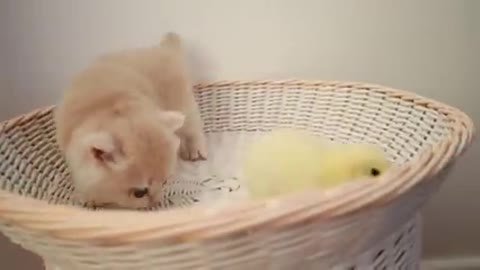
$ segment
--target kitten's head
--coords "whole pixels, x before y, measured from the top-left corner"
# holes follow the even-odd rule
[[[119,117],[103,123],[103,126],[97,126],[87,132],[79,133],[75,138],[79,144],[73,142],[74,147],[67,151],[67,159],[71,168],[76,189],[78,194],[82,200],[93,202],[98,205],[110,204],[121,208],[145,208],[157,205],[161,199],[163,187],[168,178],[173,175],[176,165],[180,141],[175,132],[183,125],[184,117],[181,113],[169,111],[162,111],[155,114],[146,114],[129,117]]]

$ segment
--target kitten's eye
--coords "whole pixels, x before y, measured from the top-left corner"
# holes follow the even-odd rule
[[[135,198],[139,198],[139,199],[144,197],[144,196],[148,194],[149,191],[148,188],[134,188],[132,191],[132,193]]]
[[[380,170],[376,169],[377,168],[372,168],[370,172],[372,176],[376,176],[380,175]]]

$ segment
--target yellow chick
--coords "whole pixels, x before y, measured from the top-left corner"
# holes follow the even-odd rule
[[[390,163],[387,159],[385,153],[378,146],[367,144],[344,144],[334,143],[303,131],[286,129],[281,129],[270,132],[251,145],[247,150],[243,166],[243,177],[250,195],[255,198],[261,198],[299,191],[312,187],[329,188],[356,179],[370,177],[377,177],[390,167]]]

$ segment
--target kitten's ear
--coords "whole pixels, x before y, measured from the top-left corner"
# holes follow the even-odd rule
[[[120,152],[116,143],[112,135],[106,132],[96,132],[86,136],[84,141],[86,148],[87,146],[88,154],[98,162],[105,165],[112,165],[119,162],[119,158]]]
[[[158,116],[163,124],[164,124],[169,128],[175,131],[179,129],[183,126],[185,120],[185,116],[181,113],[176,111],[160,111],[159,113],[158,111]]]

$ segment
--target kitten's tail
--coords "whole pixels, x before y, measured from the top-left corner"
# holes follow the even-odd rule
[[[183,46],[181,37],[176,33],[174,32],[168,32],[163,38],[161,42],[160,41],[160,46],[164,49],[165,49],[173,51],[180,52],[183,50]]]

